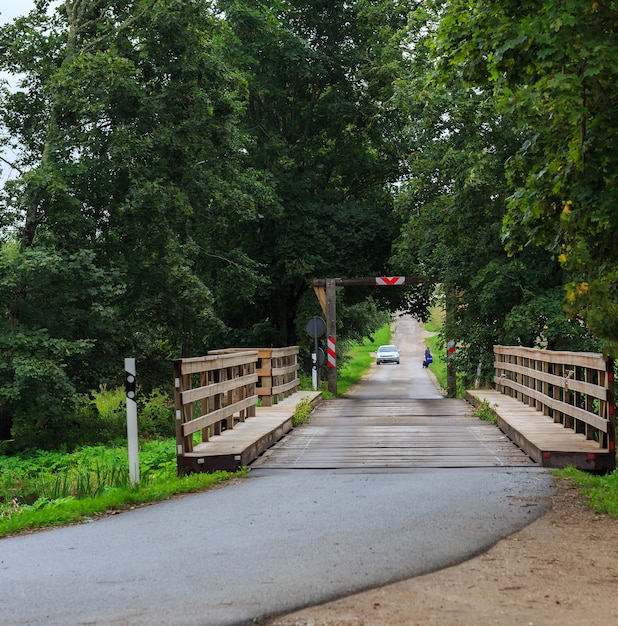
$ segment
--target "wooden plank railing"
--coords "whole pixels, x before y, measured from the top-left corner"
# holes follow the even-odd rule
[[[497,390],[518,400],[536,409],[554,421],[577,433],[582,433],[587,440],[596,441],[599,447],[615,453],[616,424],[613,361],[600,354],[545,350],[521,347],[494,346],[495,360],[495,385]]]
[[[262,401],[262,406],[269,406],[275,404],[294,393],[298,390],[300,382],[298,376],[298,355],[299,349],[297,345],[292,347],[274,348],[231,348],[209,351],[210,355],[230,354],[250,350],[257,350],[257,364],[256,371],[258,378],[256,392]]]
[[[176,360],[173,362],[174,374],[177,457],[193,451],[194,447],[194,434],[201,432],[201,442],[207,442],[211,436],[220,434],[223,430],[232,429],[235,424],[255,415],[258,398],[256,391],[258,376],[256,372],[258,357],[257,351],[247,351]]]

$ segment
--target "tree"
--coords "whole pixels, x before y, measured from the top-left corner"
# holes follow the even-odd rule
[[[608,351],[615,354],[618,340],[618,292],[617,253],[614,243],[618,227],[615,208],[618,195],[617,128],[615,120],[618,9],[614,3],[545,0],[539,3],[476,0],[472,2],[456,0],[446,4],[438,34],[438,51],[444,76],[458,70],[471,83],[491,91],[501,112],[512,115],[521,138],[517,151],[507,164],[510,192],[504,224],[504,237],[511,252],[529,245],[542,245],[559,261],[568,273],[566,300],[572,313],[581,315],[594,333],[605,341]]]
[[[391,244],[400,227],[392,211],[392,186],[401,176],[400,134],[402,121],[396,110],[387,108],[401,55],[398,45],[401,29],[405,26],[408,4],[389,0],[325,1],[278,1],[267,6],[262,2],[227,0],[219,3],[238,40],[236,64],[248,71],[249,104],[245,127],[253,139],[248,156],[255,168],[269,173],[275,185],[279,210],[239,231],[243,249],[264,266],[269,282],[261,291],[252,310],[257,320],[268,320],[271,332],[266,339],[278,345],[296,342],[297,317],[312,277],[380,275],[388,272]],[[240,335],[251,334],[244,312],[237,309],[224,314]],[[383,307],[403,305],[404,291],[375,294]],[[366,291],[346,290],[345,299],[366,298]]]
[[[561,309],[559,291],[565,278],[557,260],[542,248],[530,246],[508,256],[501,239],[501,228],[510,191],[504,166],[515,153],[520,137],[512,114],[497,109],[491,92],[469,85],[457,68],[451,67],[440,75],[436,70],[440,60],[433,46],[441,9],[438,2],[433,11],[428,7],[411,14],[409,71],[398,83],[399,106],[409,114],[408,149],[409,177],[401,186],[397,204],[405,223],[396,248],[399,262],[415,263],[421,272],[436,276],[446,292],[456,295],[456,307],[443,330],[445,340],[453,340],[458,344],[457,365],[469,385],[478,377],[479,365],[482,379],[490,380],[493,375],[493,344],[500,343],[578,349],[592,345],[577,319],[570,323]],[[514,321],[528,315],[526,326],[518,328]]]
[[[12,344],[27,363],[19,372],[17,359],[6,359],[0,386],[3,432],[15,424],[15,405],[38,393],[40,405],[30,407],[36,414],[48,405],[65,406],[67,399],[119,375],[123,355],[137,355],[142,383],[147,386],[169,378],[169,358],[201,350],[210,325],[220,325],[213,302],[218,283],[232,274],[243,275],[242,293],[249,297],[260,279],[256,266],[243,251],[233,246],[230,233],[245,221],[254,221],[269,209],[269,189],[258,173],[244,162],[245,139],[239,131],[245,87],[243,76],[225,61],[229,31],[207,2],[186,2],[179,0],[67,1],[49,16],[44,0],[28,15],[0,29],[1,69],[21,75],[17,90],[2,89],[0,122],[19,155],[15,166],[21,175],[6,188],[1,207],[4,231],[10,238],[11,253],[4,266],[3,297],[10,313],[2,330],[3,342]],[[42,361],[57,384],[41,387],[36,374]]]

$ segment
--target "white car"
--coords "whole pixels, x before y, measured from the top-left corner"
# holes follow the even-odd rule
[[[383,363],[393,363],[400,364],[400,355],[399,351],[397,347],[393,345],[383,345],[378,348],[376,355],[376,364],[379,365]]]

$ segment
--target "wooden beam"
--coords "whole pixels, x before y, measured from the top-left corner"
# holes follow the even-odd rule
[[[385,286],[377,284],[376,280],[383,277],[377,277],[350,278],[336,278],[332,279],[320,278],[315,279],[311,282],[313,287],[326,287],[327,280],[334,280],[335,286]],[[419,284],[427,282],[435,282],[435,280],[430,278],[415,276],[403,276],[404,281],[403,285],[415,284]]]
[[[315,286],[314,284],[313,288],[322,310],[324,316],[327,316],[327,302],[326,291],[325,287]]]

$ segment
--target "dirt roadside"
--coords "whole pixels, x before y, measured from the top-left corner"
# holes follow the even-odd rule
[[[499,542],[484,554],[456,566],[307,609],[267,622],[268,626],[458,626],[462,625],[547,626],[605,626],[618,623],[618,520],[598,515],[591,511],[569,479],[557,479],[550,512],[521,531]]]

